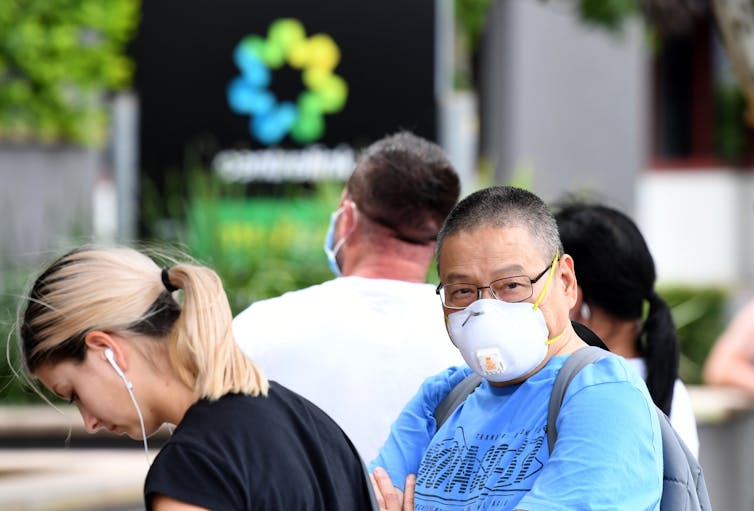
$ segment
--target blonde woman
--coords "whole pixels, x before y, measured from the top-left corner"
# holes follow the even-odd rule
[[[104,429],[144,441],[164,423],[176,425],[175,432],[152,462],[145,482],[144,495],[147,510],[345,510],[370,509],[373,502],[361,459],[344,433],[325,413],[295,393],[265,379],[258,367],[238,349],[231,333],[231,313],[219,276],[207,267],[180,263],[162,270],[151,258],[133,249],[83,247],[60,257],[34,281],[19,326],[26,374],[33,377],[58,396],[78,406],[88,432]]]

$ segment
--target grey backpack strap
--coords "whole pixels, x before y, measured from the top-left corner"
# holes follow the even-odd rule
[[[551,395],[548,409],[547,426],[547,432],[549,452],[552,453],[557,437],[556,421],[563,401],[565,392],[573,378],[586,366],[600,359],[610,355],[609,352],[594,346],[587,346],[574,352],[568,357],[559,371],[554,382]]]
[[[436,432],[442,425],[453,412],[474,390],[481,382],[481,377],[475,373],[473,371],[454,387],[437,406],[433,414],[436,421]]]

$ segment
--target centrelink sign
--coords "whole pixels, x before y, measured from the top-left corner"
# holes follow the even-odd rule
[[[297,19],[287,18],[274,21],[270,26],[266,39],[256,35],[250,35],[243,38],[234,50],[233,59],[240,71],[240,76],[233,79],[228,88],[228,99],[231,109],[236,113],[252,117],[249,126],[250,134],[263,144],[268,145],[278,143],[287,135],[301,144],[315,142],[321,138],[325,130],[325,114],[334,114],[341,111],[346,103],[348,88],[345,80],[333,72],[340,59],[340,50],[334,40],[327,34],[318,34],[308,37],[302,24]],[[300,72],[302,89],[294,101],[280,101],[269,87],[271,80],[271,70],[280,69],[285,64]]]
[[[301,144],[313,143],[321,139],[326,129],[325,115],[338,113],[345,107],[348,93],[347,81],[333,72],[340,60],[340,49],[329,35],[320,33],[307,37],[305,28],[298,19],[284,18],[273,21],[265,38],[255,35],[245,36],[234,49],[233,59],[241,74],[229,83],[227,93],[229,106],[236,114],[249,116],[249,134],[266,147],[278,143],[286,136]],[[274,182],[335,179],[346,180],[354,164],[353,150],[346,145],[333,150],[317,147],[296,151],[271,150],[261,151],[221,151],[213,160],[212,169],[227,180],[245,182],[256,180]],[[286,65],[300,72],[302,89],[294,101],[281,101],[270,88],[272,72]]]
[[[348,177],[356,150],[398,129],[408,129],[433,140],[436,135],[434,84],[434,0],[383,0],[375,2],[288,0],[228,0],[218,3],[190,0],[143,3],[140,29],[133,51],[136,64],[136,86],[141,105],[141,167],[149,174],[160,175],[166,168],[187,167],[187,158],[202,161],[227,178],[248,182],[305,181]]]

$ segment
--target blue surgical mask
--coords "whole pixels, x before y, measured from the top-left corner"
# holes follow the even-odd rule
[[[340,239],[335,246],[333,246],[335,226],[338,218],[343,211],[344,207],[342,207],[331,213],[331,214],[329,227],[324,242],[324,251],[327,257],[330,268],[333,273],[336,277],[343,276],[336,258],[337,253],[344,243],[347,236]]]

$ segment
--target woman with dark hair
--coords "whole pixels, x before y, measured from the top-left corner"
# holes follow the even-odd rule
[[[587,326],[603,339],[611,351],[628,359],[645,380],[651,396],[656,405],[669,416],[673,425],[693,453],[697,456],[699,445],[695,420],[687,390],[678,376],[679,362],[679,342],[668,305],[655,290],[656,273],[653,258],[639,229],[629,217],[617,210],[603,205],[573,201],[562,203],[556,207],[556,218],[565,253],[573,257],[578,281],[578,300],[571,312],[571,319]]]

